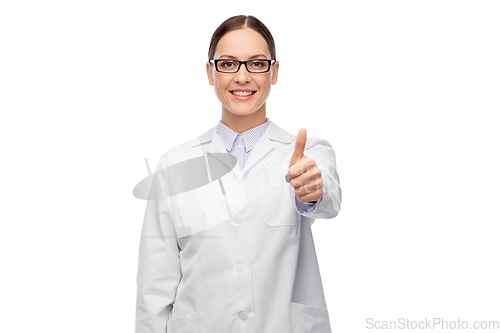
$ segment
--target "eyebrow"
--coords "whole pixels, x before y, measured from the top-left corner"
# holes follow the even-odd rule
[[[236,57],[231,55],[225,54],[222,55],[218,58],[220,59],[224,58],[227,59],[237,59]],[[257,54],[252,56],[251,55],[250,59],[254,59],[260,56],[262,56],[267,59],[267,56],[263,54]]]

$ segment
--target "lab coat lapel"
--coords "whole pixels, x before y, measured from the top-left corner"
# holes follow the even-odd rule
[[[235,157],[232,159],[230,158],[225,146],[220,137],[217,133],[217,126],[214,126],[209,130],[201,135],[198,140],[193,146],[194,147],[202,143],[209,142],[206,153],[209,157],[210,164],[209,162],[210,167],[217,167],[217,169],[221,171],[224,168],[224,164],[227,168],[227,172],[216,172],[219,174],[225,174],[231,171],[235,166],[233,161],[237,158]],[[214,162],[213,158],[217,159],[222,165],[214,165],[213,162]],[[211,170],[211,174],[214,172]]]
[[[282,151],[287,146],[275,142],[277,141],[283,143],[291,143],[294,137],[279,127],[270,120],[267,130],[262,135],[253,149],[242,171],[242,177],[252,168],[262,163],[258,162],[270,161]]]

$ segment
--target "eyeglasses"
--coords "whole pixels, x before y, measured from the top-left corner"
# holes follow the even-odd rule
[[[213,60],[213,59],[208,61],[215,63],[216,71],[224,73],[234,73],[238,72],[242,64],[245,64],[246,69],[250,73],[264,73],[270,71],[271,63],[276,61],[275,60],[261,59],[254,59],[245,61],[241,61],[233,59],[221,59]]]

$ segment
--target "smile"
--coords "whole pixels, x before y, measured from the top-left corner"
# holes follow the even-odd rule
[[[231,94],[239,96],[243,96],[244,97],[252,95],[256,93],[256,91],[231,91],[230,90]]]
[[[247,100],[251,98],[255,95],[256,91],[230,91],[230,92],[236,99],[241,100]]]

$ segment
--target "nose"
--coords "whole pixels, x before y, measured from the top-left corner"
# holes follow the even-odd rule
[[[243,63],[237,73],[235,73],[235,79],[234,77],[235,82],[242,83],[250,82],[251,80],[251,78],[249,73],[247,70],[245,65]]]

